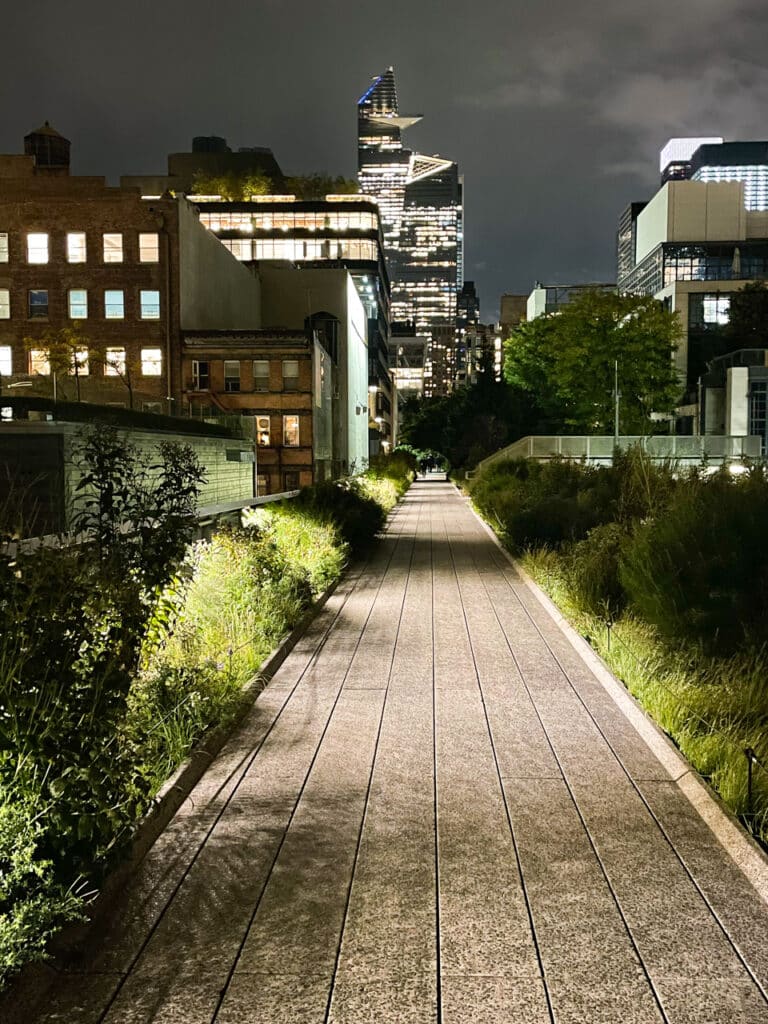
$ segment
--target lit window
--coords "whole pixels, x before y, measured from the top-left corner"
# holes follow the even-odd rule
[[[283,444],[288,447],[298,447],[300,443],[299,436],[299,419],[298,415],[283,415]]]
[[[10,376],[12,373],[12,350],[11,346],[0,346],[0,376]]]
[[[256,428],[257,444],[260,446],[270,446],[270,416],[256,416]]]
[[[123,237],[121,233],[105,233],[103,236],[103,263],[123,263]]]
[[[298,360],[282,360],[283,384],[283,389],[287,391],[296,391],[299,387],[299,364]]]
[[[728,324],[730,316],[730,296],[716,294],[714,295],[708,294],[703,295],[703,322],[706,324],[712,324],[723,325]]]
[[[27,262],[31,264],[46,264],[49,260],[49,247],[48,243],[49,237],[47,233],[29,233],[27,236]]]
[[[48,318],[48,290],[29,290],[29,318]]]
[[[155,320],[160,318],[160,293],[156,290],[140,290],[140,317],[144,320],[154,319]]]
[[[126,368],[126,352],[124,348],[119,348],[109,347],[106,351],[105,367],[104,370],[105,376],[124,376]]]
[[[124,319],[124,294],[123,290],[105,290],[104,297],[105,319]]]
[[[269,493],[269,477],[267,474],[259,473],[257,475],[257,496],[265,495]]]
[[[139,233],[139,261],[143,263],[155,263],[159,262],[159,237],[158,233]]]
[[[0,233],[0,263],[7,263],[9,260],[9,248],[8,233]]]
[[[10,319],[10,291],[6,288],[2,288],[0,291],[0,320],[6,319]]]
[[[88,315],[87,298],[87,291],[84,289],[71,289],[68,294],[69,317],[72,319],[86,319]]]
[[[30,374],[50,375],[50,364],[46,350],[40,350],[32,349],[29,354],[29,370]]]
[[[224,383],[226,392],[240,392],[240,362],[232,360],[224,360]]]
[[[269,391],[269,367],[270,365],[268,360],[254,360],[253,366],[254,390],[258,392],[265,392]]]
[[[210,365],[208,361],[204,361],[192,360],[192,389],[195,391],[204,391],[209,389],[210,385]]]
[[[142,348],[141,353],[141,371],[143,376],[160,376],[162,372],[162,351],[158,348]]]
[[[70,263],[82,263],[86,262],[86,236],[84,232],[69,232],[67,235],[67,261]]]
[[[70,374],[74,375],[76,366],[78,376],[79,375],[89,375],[88,349],[81,349],[73,353],[73,361],[69,371]]]

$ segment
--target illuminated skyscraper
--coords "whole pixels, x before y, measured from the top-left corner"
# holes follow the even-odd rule
[[[379,203],[384,237],[384,244],[392,285],[392,316],[395,321],[413,321],[418,336],[428,337],[445,357],[438,361],[446,370],[431,369],[429,356],[425,379],[427,394],[441,394],[450,389],[452,383],[448,368],[453,364],[453,353],[444,352],[446,340],[456,329],[456,298],[463,276],[462,183],[456,162],[436,156],[424,156],[403,147],[402,132],[419,121],[421,116],[403,116],[399,113],[394,73],[392,67],[376,78],[358,102],[358,173],[361,190]]]

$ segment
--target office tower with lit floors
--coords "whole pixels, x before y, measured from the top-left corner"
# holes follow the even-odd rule
[[[402,132],[418,122],[421,116],[400,116],[394,74],[392,67],[376,78],[358,102],[358,176],[362,192],[377,201],[380,210],[386,257],[392,285],[392,315],[394,321],[412,321],[417,335],[429,339],[424,384],[426,396],[446,394],[452,388],[456,338],[457,292],[463,280],[463,234],[462,183],[456,162],[436,156],[425,156],[403,147]]]

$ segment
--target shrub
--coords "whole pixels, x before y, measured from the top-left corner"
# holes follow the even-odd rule
[[[10,799],[9,794],[0,793],[0,988],[25,964],[43,959],[49,938],[66,923],[83,919],[84,896],[57,881],[51,860],[41,856],[40,847],[45,831],[41,809],[30,799],[25,797]]]
[[[634,607],[668,639],[700,642],[707,650],[730,653],[745,641],[759,644],[768,638],[768,546],[765,542],[765,525],[768,520],[768,485],[762,475],[754,472],[738,482],[722,472],[708,480],[691,479],[676,489],[666,515],[639,527],[625,551],[620,564],[620,576]]]
[[[302,489],[292,501],[294,508],[321,522],[332,522],[336,524],[344,541],[356,555],[369,545],[383,527],[386,516],[384,509],[374,499],[363,494],[354,483],[339,483],[327,481]]]
[[[582,611],[613,623],[625,607],[627,598],[619,577],[619,564],[621,553],[627,542],[628,536],[625,529],[617,523],[609,523],[593,528],[585,539],[579,542],[564,556],[568,584],[573,600]]]
[[[269,504],[253,510],[245,518],[246,524],[256,526],[266,534],[285,559],[303,567],[308,577],[313,595],[317,598],[340,575],[348,559],[349,547],[342,537],[339,527],[332,519],[313,514],[289,501]]]
[[[543,463],[520,459],[494,464],[472,481],[471,495],[480,510],[498,523],[511,547],[517,551],[542,545],[557,547],[585,537],[589,530],[609,517],[605,500],[595,500],[603,481],[599,470],[557,458]]]

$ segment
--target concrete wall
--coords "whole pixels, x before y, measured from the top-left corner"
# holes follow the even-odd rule
[[[233,256],[214,235],[201,225],[193,207],[184,200],[179,200],[179,231],[180,253],[179,283],[180,293],[180,325],[183,330],[238,330],[255,329],[261,326],[261,300],[259,279]]]
[[[528,321],[532,320],[546,312],[546,288],[534,288],[528,297],[526,307],[526,317]]]
[[[708,242],[744,240],[747,236],[747,215],[744,206],[744,188],[742,182],[727,182],[709,183],[689,181],[674,181],[663,186],[638,216],[636,261],[640,262],[662,242]]]
[[[342,269],[297,269],[290,264],[278,265],[261,265],[259,272],[262,282],[262,317],[265,328],[303,328],[309,314],[327,312],[339,320],[339,349],[338,382],[334,430],[334,461],[339,463],[341,472],[364,469],[368,462],[367,415],[368,402],[367,377],[367,317],[349,272]]]
[[[748,367],[731,367],[727,369],[726,390],[725,429],[726,435],[735,436],[747,436],[749,431],[749,371]]]

